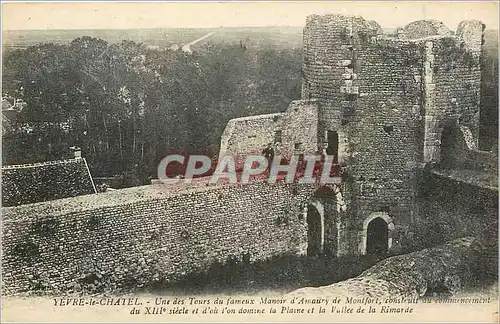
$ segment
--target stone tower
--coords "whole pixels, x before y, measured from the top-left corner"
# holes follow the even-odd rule
[[[417,215],[415,202],[422,170],[426,163],[440,162],[441,136],[444,129],[459,124],[463,130],[471,134],[477,145],[479,118],[480,81],[480,60],[483,26],[480,21],[463,21],[454,34],[438,21],[419,21],[408,24],[395,35],[384,35],[380,26],[375,22],[356,16],[332,15],[308,16],[303,35],[303,80],[302,99],[315,99],[319,101],[318,120],[318,141],[331,154],[337,155],[337,161],[347,167],[349,178],[344,188],[348,211],[341,222],[343,227],[339,248],[343,252],[356,251],[366,254],[368,227],[373,218],[383,218],[388,226],[388,249],[397,248],[400,235],[407,235],[411,230],[409,226]]]
[[[462,21],[454,33],[438,21],[415,21],[399,29],[393,34],[385,34],[378,24],[358,16],[334,15],[311,15],[307,19],[303,34],[303,64],[302,99],[292,103],[286,112],[230,120],[221,140],[221,152],[239,155],[259,153],[265,145],[279,137],[277,154],[318,153],[324,150],[348,172],[341,186],[343,199],[347,208],[328,218],[334,219],[337,244],[329,250],[336,250],[338,255],[350,253],[365,254],[372,245],[387,250],[397,250],[403,237],[412,236],[412,224],[418,217],[417,200],[424,166],[442,162],[443,134],[448,134],[450,129],[458,129],[458,135],[471,148],[477,147],[481,72],[480,63],[484,26],[480,21]]]

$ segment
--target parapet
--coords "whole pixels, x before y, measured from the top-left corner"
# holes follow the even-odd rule
[[[398,30],[397,35],[398,35],[397,39],[416,42],[447,38],[455,39],[459,43],[463,43],[462,47],[467,50],[474,53],[480,53],[483,42],[483,34],[486,26],[480,21],[476,20],[468,20],[460,22],[456,31],[454,32],[450,30],[441,22],[434,20],[421,20],[413,22]]]
[[[483,34],[485,26],[481,21],[475,20],[468,20],[460,22],[455,33],[451,31],[441,22],[434,20],[419,20],[411,23],[405,26],[402,31],[406,39],[415,40],[428,39],[433,38],[454,37],[458,40],[463,42],[465,48],[473,52],[480,52],[483,41]]]
[[[333,33],[334,37],[341,36],[339,37],[347,39],[350,37],[354,37],[358,36],[369,42],[370,37],[378,35],[383,33],[381,26],[375,20],[366,20],[360,16],[336,14],[329,14],[325,15],[309,15],[306,20],[306,24],[304,37],[308,37],[306,31],[311,28],[325,33],[323,36],[327,39],[333,35],[327,35]]]
[[[408,24],[402,29],[407,39],[417,39],[426,37],[431,36],[452,36],[451,32],[442,22],[435,20],[418,20],[420,21],[415,21]]]
[[[366,20],[360,16],[336,14],[328,14],[326,15],[311,15],[307,17],[306,24],[304,31],[304,40],[309,39],[313,39],[317,42],[335,43],[339,42],[343,44],[352,43],[361,43],[378,42],[381,40],[389,40],[388,46],[395,42],[399,41],[409,43],[415,42],[419,43],[423,41],[445,38],[453,38],[464,43],[464,48],[468,50],[476,53],[480,52],[483,41],[483,34],[485,26],[481,21],[475,20],[461,21],[456,31],[452,31],[441,22],[436,20],[420,20],[412,22],[403,27],[396,30],[395,34],[384,34],[380,25],[375,20]]]
[[[475,20],[468,20],[460,22],[456,32],[456,36],[461,39],[464,43],[466,47],[475,52],[481,52],[481,47],[483,43],[483,34],[486,27],[481,21]]]

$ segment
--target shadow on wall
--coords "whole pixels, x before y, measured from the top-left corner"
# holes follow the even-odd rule
[[[460,130],[457,125],[451,124],[453,125],[449,125],[443,129],[441,137],[441,158],[439,163],[440,167],[446,169],[450,168],[463,167],[460,158],[465,156],[465,153],[467,149]]]
[[[419,249],[406,250],[404,254],[388,255],[384,257],[368,256],[344,256],[337,258],[327,255],[321,255],[317,257],[310,257],[294,255],[285,255],[254,263],[250,263],[248,254],[241,259],[230,259],[225,263],[216,263],[205,271],[187,274],[183,279],[175,282],[157,281],[145,287],[146,291],[152,293],[198,294],[205,293],[249,293],[269,290],[285,292],[304,287],[316,287],[328,285],[356,277],[374,266],[383,264],[388,258],[395,259],[404,259],[409,257],[411,252],[418,253]],[[489,259],[489,255],[484,253],[488,251],[483,244],[475,242],[469,252],[471,257],[475,260],[475,267],[470,269],[470,281],[464,282],[465,286],[475,286],[479,287],[494,280],[494,276],[484,268],[483,264]],[[425,270],[432,274],[435,267],[431,266]]]
[[[151,293],[172,292],[180,294],[234,292],[254,292],[268,290],[288,291],[306,286],[319,286],[333,283],[357,276],[380,260],[376,257],[362,256],[345,256],[337,258],[325,255],[310,257],[294,255],[284,255],[257,262],[250,263],[248,254],[241,259],[230,259],[225,263],[216,263],[204,271],[187,274],[183,279],[175,282],[168,282],[164,280],[156,281],[144,289]]]
[[[439,245],[445,242],[459,237],[472,236],[479,238],[480,243],[486,246],[487,255],[481,265],[484,269],[484,273],[489,273],[497,276],[498,272],[498,190],[483,188],[464,182],[458,182],[448,177],[433,175],[428,168],[424,173],[422,190],[418,199],[419,211],[420,216],[412,226],[413,235],[407,237],[408,245],[420,249]]]

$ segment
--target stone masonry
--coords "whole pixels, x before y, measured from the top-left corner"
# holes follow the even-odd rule
[[[348,176],[342,186],[347,209],[339,219],[337,254],[366,253],[367,223],[379,216],[386,221],[389,232],[389,249],[399,250],[403,237],[411,231],[410,224],[418,218],[417,195],[424,165],[440,163],[441,137],[445,128],[459,126],[474,150],[477,146],[478,134],[481,72],[480,61],[484,25],[478,21],[462,21],[454,33],[437,21],[415,21],[400,29],[396,35],[384,35],[380,26],[375,21],[368,21],[358,16],[332,15],[308,16],[303,35],[303,68],[302,107],[313,100],[318,113],[310,113],[307,119],[294,120],[289,113],[292,108],[301,104],[295,101],[285,114],[253,116],[249,125],[244,118],[230,121],[222,138],[221,152],[239,155],[262,150],[275,134],[295,134],[296,138],[308,138],[303,152],[319,154],[323,148],[335,144],[338,163],[345,167]],[[298,144],[294,146],[293,139],[282,136],[282,141],[277,152],[284,155],[297,153]],[[328,137],[333,131],[336,135],[334,144]]]
[[[89,194],[96,193],[95,185],[91,176],[89,168],[85,158],[77,158],[72,159],[20,165],[10,165],[2,167],[2,206],[7,207],[52,200]]]
[[[268,143],[273,143],[276,148],[275,152],[282,155],[286,158],[295,153],[308,153],[313,154],[318,151],[316,135],[318,131],[318,103],[313,100],[292,101],[286,112],[266,115],[253,116],[234,119],[230,120],[227,125],[221,140],[221,149],[219,157],[225,154],[232,154],[236,153],[237,157],[234,161],[238,169],[242,167],[246,156],[252,154],[261,155],[262,150],[266,147]]]
[[[382,246],[387,254],[394,254],[428,241],[436,226],[448,229],[444,239],[454,239],[453,235],[497,237],[489,223],[495,216],[498,189],[487,186],[477,194],[478,185],[462,182],[447,176],[426,178],[431,170],[443,165],[442,157],[455,156],[452,165],[478,172],[478,168],[496,169],[497,156],[477,150],[481,70],[480,64],[483,24],[477,21],[463,21],[454,33],[437,21],[418,21],[398,30],[395,35],[384,35],[378,23],[358,17],[340,15],[308,16],[304,30],[302,100],[293,101],[284,113],[246,117],[230,120],[222,136],[220,156],[228,154],[238,157],[238,167],[247,154],[260,154],[269,143],[274,143],[277,154],[286,158],[294,154],[318,154],[326,150],[345,171],[340,185],[270,183],[258,181],[247,184],[223,184],[182,186],[152,185],[19,206],[2,208],[2,289],[7,294],[36,290],[62,292],[129,289],[161,281],[175,280],[186,274],[235,257],[251,261],[262,260],[286,253],[319,253],[333,256],[369,254],[373,246]],[[485,201],[490,207],[472,215],[465,208],[451,219],[448,206],[478,206]],[[461,194],[451,197],[452,188]],[[466,219],[468,226],[460,228]]]
[[[248,185],[198,186],[187,188],[169,189],[167,185],[160,184],[120,190],[94,195],[82,196],[16,207],[3,208],[3,231],[2,284],[4,293],[9,294],[31,290],[62,291],[79,291],[85,286],[90,291],[104,288],[116,291],[122,287],[130,289],[161,280],[175,280],[192,271],[203,269],[215,262],[223,262],[231,257],[239,259],[246,255],[250,261],[261,260],[286,253],[304,254],[307,243],[306,230],[307,226],[302,207],[315,189],[313,185],[299,187],[292,184],[278,183],[272,186],[257,182]]]

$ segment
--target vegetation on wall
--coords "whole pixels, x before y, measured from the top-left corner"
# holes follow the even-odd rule
[[[56,219],[52,218],[48,218],[50,219],[41,220],[37,221],[32,227],[32,233],[36,234],[42,237],[47,237],[51,236],[55,234],[59,225],[59,223]]]
[[[21,242],[14,246],[13,252],[13,256],[14,255],[23,259],[25,259],[32,260],[38,256],[39,256],[39,252],[38,245],[34,243],[31,239],[25,237]]]
[[[96,215],[92,215],[91,217],[90,215],[88,222],[87,221],[88,227],[92,230],[97,230],[99,227],[99,217]]]
[[[456,68],[459,64],[465,66],[469,69],[478,64],[479,58],[478,56],[474,56],[472,52],[465,47],[465,43],[460,43],[457,47],[456,41],[451,38],[443,38],[439,44],[438,54],[442,57],[446,59],[440,63],[446,71],[448,71],[453,68]]]

